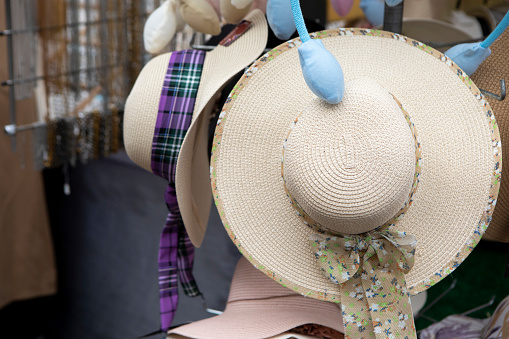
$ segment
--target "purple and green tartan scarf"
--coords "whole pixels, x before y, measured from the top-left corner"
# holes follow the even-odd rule
[[[170,181],[165,193],[166,202],[169,212],[161,236],[159,250],[159,278],[161,329],[167,332],[174,317],[178,301],[178,279],[188,297],[201,295],[192,274],[194,254],[194,248],[190,241],[182,221],[177,201],[175,187],[175,175],[177,161],[181,146],[191,122],[206,52],[194,50],[184,50],[172,53],[166,74],[161,95],[152,146],[151,165],[153,173]]]

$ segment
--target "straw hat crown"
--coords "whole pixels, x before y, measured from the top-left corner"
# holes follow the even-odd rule
[[[414,137],[402,111],[392,95],[374,80],[369,78],[361,78],[347,83],[344,100],[339,105],[330,105],[319,99],[312,100],[292,125],[285,146],[282,168],[283,176],[289,194],[315,223],[332,232],[346,234],[357,234],[367,232],[381,226],[395,216],[408,199],[414,180],[416,155]]]

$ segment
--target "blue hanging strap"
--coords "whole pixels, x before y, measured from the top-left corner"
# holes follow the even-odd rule
[[[306,42],[310,40],[310,37],[304,22],[304,20],[300,6],[299,0],[291,0],[292,11],[295,23],[297,30],[302,42]]]
[[[316,95],[330,104],[338,104],[342,100],[344,93],[344,75],[338,61],[325,47],[323,43],[320,39],[311,39],[305,25],[299,2],[299,0],[291,0],[291,8],[296,27],[302,42],[298,49],[299,53],[299,58],[304,79],[310,90]]]
[[[491,46],[494,41],[502,34],[509,25],[509,11],[508,11],[502,20],[486,39],[482,42],[480,46],[486,49]]]
[[[451,58],[468,76],[472,75],[483,62],[488,58],[491,53],[489,46],[506,30],[509,25],[509,12],[507,12],[505,16],[489,36],[482,42],[465,44],[461,44],[454,46],[444,53],[445,55]]]

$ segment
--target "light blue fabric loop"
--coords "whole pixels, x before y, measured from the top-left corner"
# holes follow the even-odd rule
[[[400,4],[403,0],[385,0],[385,2],[386,2],[388,6],[392,7]]]
[[[383,0],[360,0],[360,7],[364,14],[367,20],[374,26],[378,26],[383,24],[384,14],[384,9],[385,5]]]
[[[472,75],[477,69],[482,62],[491,54],[491,50],[488,48],[483,48],[480,43],[470,43],[468,44],[460,44],[453,47],[444,53],[445,55],[452,59],[468,76]]]
[[[291,0],[291,7],[295,24],[296,27],[302,42],[304,43],[310,40],[310,38],[306,27],[304,21],[300,6],[299,0]]]
[[[299,48],[299,57],[305,81],[308,86],[313,93],[330,104],[336,104],[342,101],[345,89],[343,72],[338,61],[325,47],[320,39],[314,39],[303,43]]]
[[[305,25],[300,7],[299,0],[291,0],[291,6],[296,28],[302,41],[302,45],[298,49],[301,66],[304,78],[306,83],[312,92],[320,98],[331,104],[337,104],[342,100],[344,93],[344,77],[343,72],[336,58],[326,49],[321,40],[311,40]]]
[[[472,75],[486,58],[492,53],[489,47],[507,28],[509,25],[509,12],[507,12],[503,19],[486,39],[480,43],[460,44],[453,47],[446,51],[445,55],[452,59],[468,76]]]
[[[509,25],[509,11],[508,11],[502,20],[486,39],[481,43],[481,47],[486,48],[490,47],[493,42],[505,31]]]
[[[282,40],[288,40],[292,36],[296,29],[295,22],[294,23],[292,8],[290,0],[268,0],[266,9],[267,19],[270,26],[276,37]]]

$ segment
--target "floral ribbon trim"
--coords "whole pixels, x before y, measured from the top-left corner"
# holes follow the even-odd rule
[[[368,337],[374,333],[377,338],[416,338],[415,329],[409,295],[404,276],[413,267],[416,243],[416,238],[404,232],[395,232],[388,229],[378,232],[372,232],[365,236],[357,235],[343,237],[314,233],[308,238],[319,267],[332,282],[340,285],[341,300],[346,338],[357,338]]]

